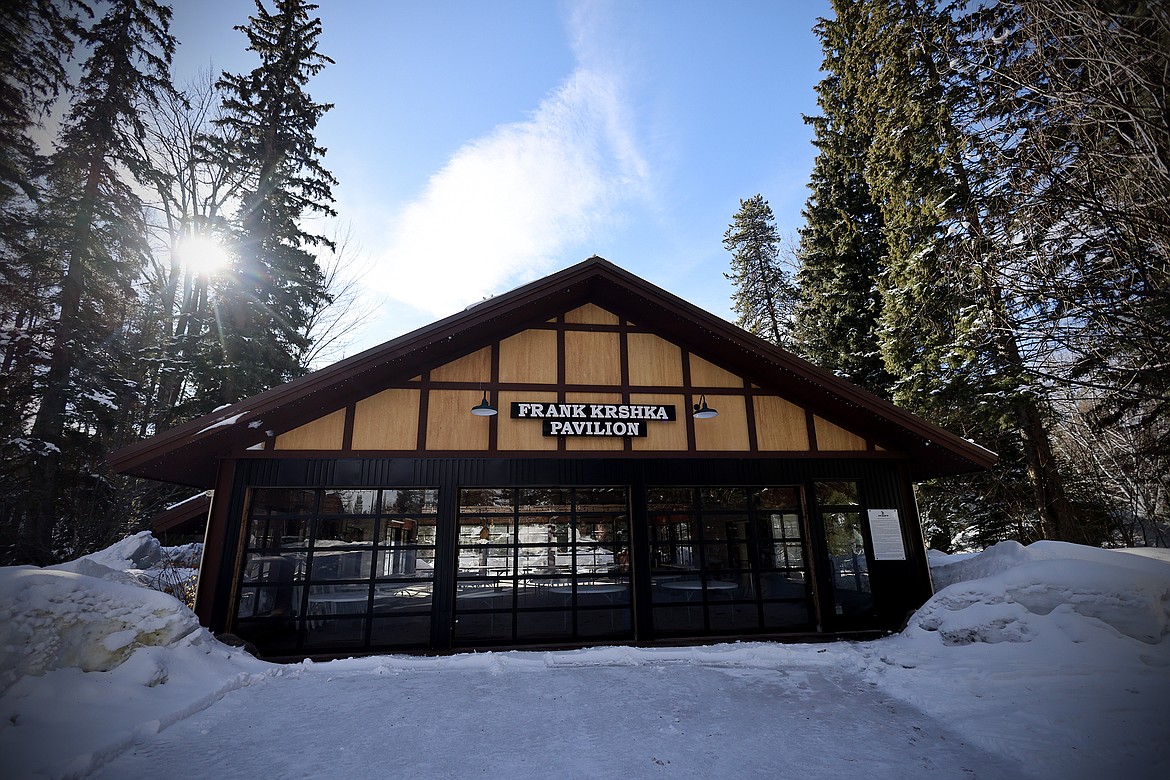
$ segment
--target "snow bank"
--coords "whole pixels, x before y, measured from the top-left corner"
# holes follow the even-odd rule
[[[43,569],[29,566],[0,568],[0,747],[6,777],[75,777],[84,775],[140,738],[209,706],[229,691],[267,677],[277,669],[215,640],[183,603],[169,595],[144,587],[139,578],[169,555],[148,533],[130,537],[100,552],[68,563]]]
[[[947,583],[912,618],[902,634],[871,644],[862,649],[878,662],[868,668],[870,679],[888,693],[950,724],[973,743],[1023,763],[1040,776],[1074,778],[1116,776],[1151,778],[1170,777],[1170,707],[1170,560],[1057,542],[1037,542],[1027,547],[1009,541],[957,561],[935,558],[932,570],[936,584]]]
[[[203,630],[192,612],[169,595],[130,584],[72,572],[28,567],[0,568],[0,623],[3,627],[0,648],[0,693],[23,675],[41,675],[53,669],[72,667],[84,671],[108,671],[120,665],[139,647],[171,645],[191,633]]]
[[[645,707],[656,675],[687,666],[772,676],[825,672],[859,677],[887,697],[909,703],[949,732],[1044,777],[1091,778],[1114,775],[1137,778],[1170,776],[1170,639],[1170,559],[1059,543],[999,544],[978,555],[930,557],[937,585],[945,583],[899,635],[871,642],[798,645],[747,643],[688,648],[605,647],[559,652],[472,653],[438,658],[393,656],[286,666],[267,664],[214,640],[180,601],[140,586],[142,572],[172,556],[148,535],[137,535],[92,556],[57,567],[0,569],[0,748],[6,777],[82,777],[140,745],[150,745],[158,732],[215,704],[228,692],[277,678],[292,684],[337,674],[426,675],[427,696],[455,696],[467,670],[491,678],[499,689],[556,691],[563,670],[590,667],[630,670],[621,684],[630,708]],[[563,716],[556,695],[541,697],[521,717],[542,722]],[[708,725],[731,733],[755,727],[730,710]],[[793,732],[806,727],[807,713],[775,711]],[[833,707],[850,707],[849,694],[823,704],[822,722],[835,722]],[[321,711],[345,712],[346,704],[322,692]],[[414,714],[410,707],[396,709],[393,696],[386,700],[394,718],[408,723]],[[481,720],[491,720],[500,701],[486,701]],[[301,728],[304,712],[289,713],[288,729]],[[854,735],[854,741],[885,739],[876,731]],[[650,723],[662,713],[648,708],[638,718]],[[812,775],[833,776],[831,768],[811,766]]]
[[[974,642],[1029,641],[1041,631],[1037,618],[1073,613],[1102,622],[1121,634],[1148,644],[1159,644],[1170,632],[1170,566],[1163,560],[1059,542],[1037,542],[1026,548],[1015,542],[1003,542],[972,558],[934,569],[936,584],[946,581],[955,583],[942,588],[912,619],[909,627],[937,633],[944,644],[968,644]],[[1084,629],[1070,624],[1066,633],[1078,633]]]

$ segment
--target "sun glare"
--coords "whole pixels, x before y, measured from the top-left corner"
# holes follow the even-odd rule
[[[211,274],[228,265],[229,256],[225,248],[215,239],[205,235],[192,235],[183,239],[178,246],[179,259],[184,266],[199,274]]]

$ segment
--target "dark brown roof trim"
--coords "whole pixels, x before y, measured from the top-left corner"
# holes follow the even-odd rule
[[[691,352],[716,358],[716,362],[763,387],[770,388],[828,420],[909,453],[912,476],[919,479],[987,469],[995,464],[995,454],[897,407],[697,307],[597,256],[488,300],[303,377],[251,397],[112,453],[109,460],[116,471],[174,483],[210,488],[214,481],[217,459],[280,432],[286,431],[382,389],[389,382],[400,382],[477,349],[494,340],[545,321],[562,312],[590,301],[684,346]]]

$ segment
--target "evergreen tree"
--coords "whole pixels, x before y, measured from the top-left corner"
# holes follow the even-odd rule
[[[736,323],[741,327],[778,345],[787,346],[791,327],[791,310],[795,291],[779,259],[780,238],[775,225],[774,215],[767,201],[759,194],[740,202],[740,207],[723,238],[724,247],[730,252],[732,273],[724,275],[734,284],[733,307],[738,315]]]
[[[123,403],[132,393],[121,369],[125,363],[121,337],[144,256],[142,203],[127,172],[141,182],[149,176],[148,166],[137,152],[137,139],[143,133],[139,107],[170,88],[167,72],[174,42],[168,31],[171,10],[151,0],[117,0],[83,36],[89,49],[74,104],[67,116],[49,168],[44,202],[38,207],[34,252],[20,259],[30,267],[48,260],[57,277],[46,291],[52,310],[52,332],[44,347],[46,367],[34,390],[35,415],[26,451],[6,463],[5,514],[20,548],[17,558],[45,564],[74,545],[82,520],[110,518],[108,500],[112,491],[104,471],[104,452],[118,440],[125,418]]]
[[[220,131],[205,141],[217,164],[244,172],[234,270],[215,290],[217,313],[212,336],[207,343],[209,364],[204,374],[205,392],[229,403],[292,379],[303,371],[299,357],[310,347],[304,333],[309,314],[329,298],[312,246],[331,245],[325,237],[306,231],[301,219],[315,215],[333,215],[331,186],[337,182],[320,162],[325,152],[313,137],[318,120],[332,105],[314,102],[305,90],[308,81],[332,60],[316,51],[321,21],[310,14],[318,7],[301,0],[276,0],[274,13],[256,0],[256,14],[241,27],[261,64],[247,74],[224,74],[217,85],[225,94],[223,113],[215,122]]]
[[[875,330],[882,303],[876,282],[886,250],[881,211],[873,201],[865,176],[865,158],[872,139],[873,116],[861,113],[870,106],[864,95],[874,64],[854,39],[862,32],[863,4],[852,0],[834,1],[835,19],[820,19],[815,29],[823,44],[825,77],[816,88],[821,115],[804,119],[814,130],[813,144],[818,150],[809,186],[812,191],[803,212],[805,223],[799,234],[797,285],[799,291],[795,315],[795,339],[798,351],[809,360],[887,398],[892,380],[883,363]]]
[[[68,82],[65,67],[79,32],[77,13],[83,6],[76,0],[12,0],[0,5],[0,97],[0,191],[0,205],[4,205],[19,193],[33,200],[38,196],[37,182],[43,163],[36,141],[31,136]]]
[[[888,255],[881,282],[883,306],[879,327],[886,367],[897,376],[895,399],[1001,451],[1000,480],[1019,471],[1012,454],[1021,453],[1040,534],[1069,541],[1090,541],[1076,525],[1051,442],[1051,411],[1020,346],[1022,303],[1005,291],[1002,248],[994,236],[994,218],[1001,213],[994,183],[995,172],[976,163],[988,153],[976,117],[980,82],[955,64],[973,61],[968,40],[960,37],[965,18],[948,3],[937,9],[930,0],[897,0],[873,3],[868,38],[877,68],[870,96],[878,108],[865,175],[882,209]]]
[[[997,168],[986,164],[995,150],[980,108],[987,86],[973,62],[973,45],[986,31],[985,11],[928,0],[838,0],[836,18],[818,27],[825,45],[827,77],[818,90],[824,116],[814,122],[819,153],[802,235],[802,304],[798,324],[802,343],[812,359],[888,390],[893,400],[1000,453],[1001,463],[993,474],[965,482],[924,486],[923,514],[943,535],[956,516],[970,517],[978,542],[1010,535],[1024,540],[1040,535],[1091,542],[1075,524],[1049,435],[1053,412],[1026,349],[1033,310],[1029,302],[1004,287],[1012,273],[998,221],[1007,216]],[[871,363],[875,344],[885,372]]]
[[[65,66],[79,32],[76,3],[47,0],[15,0],[0,5],[0,124],[0,441],[6,449],[25,436],[27,421],[34,409],[37,355],[45,347],[52,310],[47,290],[56,280],[54,270],[37,248],[34,227],[36,202],[41,198],[46,161],[34,135],[68,83]]]
[[[981,123],[996,130],[999,141],[994,163],[1004,173],[1005,211],[1015,217],[1003,226],[1013,249],[1011,275],[1005,281],[1016,295],[1029,300],[1036,317],[1046,325],[1036,338],[1047,378],[1073,387],[1078,402],[1092,399],[1091,415],[1102,428],[1102,438],[1139,442],[1146,459],[1170,460],[1170,436],[1133,435],[1170,430],[1170,371],[1165,370],[1165,345],[1170,339],[1170,79],[1170,8],[1163,3],[1086,4],[1067,0],[1023,1],[984,11],[986,30],[979,53],[991,100],[986,101]],[[1117,426],[1141,429],[1130,433],[1107,431]]]

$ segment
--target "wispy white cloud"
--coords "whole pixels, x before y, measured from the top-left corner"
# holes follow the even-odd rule
[[[598,48],[591,38],[596,27],[584,13],[573,13],[569,27],[578,66],[561,85],[541,102],[528,121],[501,126],[455,152],[445,166],[431,177],[424,191],[398,214],[376,272],[369,282],[392,298],[442,316],[492,294],[540,276],[562,262],[560,252],[620,220],[621,205],[643,194],[648,180],[647,166],[638,151],[621,75],[596,55]]]

